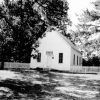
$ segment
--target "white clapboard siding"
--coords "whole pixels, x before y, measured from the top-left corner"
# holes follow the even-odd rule
[[[40,52],[38,53],[41,53],[41,60],[39,63],[36,58],[35,60],[32,56],[31,59],[30,67],[34,69],[34,68],[38,67],[43,68],[48,68],[49,66],[49,69],[54,69],[59,70],[70,71],[71,68],[70,68],[73,64],[73,59],[75,54],[75,67],[76,65],[78,66],[82,64],[79,64],[80,60],[78,60],[78,65],[77,62],[77,55],[78,57],[78,58],[82,58],[82,57],[81,53],[73,43],[71,43],[69,39],[67,39],[64,35],[63,36],[59,30],[53,30],[51,31],[47,31],[45,37],[42,37],[44,38],[38,40],[39,42],[39,47],[36,49]],[[63,62],[61,63],[59,63],[59,54],[62,53],[63,55]],[[32,52],[32,55],[34,55],[34,49]],[[47,52],[51,52],[51,53],[49,56]]]

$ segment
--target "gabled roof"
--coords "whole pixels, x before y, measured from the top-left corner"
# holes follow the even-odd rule
[[[64,40],[65,41],[75,50],[80,53],[81,53],[79,50],[69,39],[59,32],[58,33]]]
[[[54,27],[50,27],[47,31],[50,31],[55,30],[59,32],[57,32],[60,36],[61,37],[62,37],[64,41],[68,43],[73,49],[80,53],[81,53],[77,47],[66,37],[62,34],[61,35],[61,31],[58,29]]]

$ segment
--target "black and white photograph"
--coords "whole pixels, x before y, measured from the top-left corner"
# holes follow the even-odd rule
[[[100,0],[0,0],[0,100],[100,100]]]

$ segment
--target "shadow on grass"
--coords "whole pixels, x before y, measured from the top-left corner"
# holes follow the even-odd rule
[[[24,96],[24,94],[28,97],[34,97],[34,98],[38,96],[38,97],[42,95],[42,86],[39,84],[32,84],[31,82],[27,82],[15,79],[8,79],[0,81],[0,87],[2,87],[10,89],[13,93],[13,98],[20,98],[20,94],[23,94]]]

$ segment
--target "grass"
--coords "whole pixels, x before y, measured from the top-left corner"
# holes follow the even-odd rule
[[[21,78],[15,77],[14,79],[12,78],[3,79],[3,81],[0,77],[0,87],[3,87],[8,89],[8,90],[7,94],[4,89],[3,92],[5,92],[5,94],[1,96],[0,96],[1,98],[0,99],[3,100],[22,100],[100,100],[99,94],[100,88],[100,78],[99,80],[93,79],[88,79],[86,74],[85,75],[68,73],[59,72],[53,71],[54,72],[48,71],[43,71],[42,69],[28,70],[20,70],[22,69],[14,70],[13,68],[13,72],[17,72],[17,73],[20,77]],[[91,76],[90,73],[88,76]],[[10,93],[9,97],[8,94],[8,93]],[[95,75],[94,75],[95,77],[97,76]],[[1,90],[0,92],[1,94]]]

